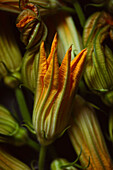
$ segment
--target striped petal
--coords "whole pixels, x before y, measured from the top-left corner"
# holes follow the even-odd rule
[[[57,33],[56,33],[53,40],[51,48],[51,51],[49,57],[47,59],[48,67],[49,65],[51,60],[55,49],[57,48],[57,42],[58,44],[57,39]]]
[[[70,95],[73,95],[71,94],[75,91],[75,87],[76,88],[81,77],[84,66],[85,61],[87,52],[87,50],[85,49],[81,51],[74,59],[71,63],[71,83],[72,81]]]

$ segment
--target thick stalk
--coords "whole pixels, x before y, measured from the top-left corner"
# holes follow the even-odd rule
[[[43,146],[41,145],[39,156],[38,167],[39,165],[39,170],[44,170],[44,165],[46,152],[47,147],[45,146]]]
[[[29,138],[27,142],[27,145],[34,149],[35,150],[39,152],[40,150],[40,145],[36,142],[30,138]]]
[[[24,121],[32,122],[31,121],[31,119],[29,111],[24,97],[22,90],[20,88],[16,88],[15,91],[16,98],[19,106],[20,111],[22,115]]]
[[[85,21],[85,17],[82,9],[78,1],[79,0],[73,0],[74,4],[73,2],[73,5],[75,9],[77,14],[80,21],[81,26],[84,27]]]

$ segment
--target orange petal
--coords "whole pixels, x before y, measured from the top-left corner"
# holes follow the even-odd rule
[[[65,105],[69,98],[70,80],[70,69],[71,55],[71,51],[72,47],[70,47],[65,56],[60,67],[59,72],[59,88],[58,95],[55,101],[55,105],[53,109],[54,115],[53,121],[54,121],[53,129],[51,131],[52,134],[53,132],[54,131],[56,126],[56,122],[58,122],[58,119],[61,120],[60,118],[64,116],[61,115],[66,113],[62,111],[64,110],[64,104],[66,109],[67,107],[67,105]]]
[[[46,101],[44,106],[43,113],[41,117],[41,123],[44,127],[44,121],[46,120],[50,113],[50,111],[55,100],[56,99],[59,86],[59,68],[57,56],[57,52],[55,49],[55,53],[54,56],[51,61],[47,72],[44,79],[44,98],[46,98]]]
[[[55,97],[57,93],[59,85],[59,67],[57,57],[57,51],[55,50],[49,66],[43,81],[44,83],[43,90],[41,95],[40,102],[38,100],[36,104],[37,105],[35,111],[36,113],[37,111],[37,119],[39,120],[38,125],[37,122],[36,123],[34,119],[34,121],[37,125],[35,126],[37,126],[38,131],[44,131],[44,122],[47,117],[48,114],[49,116],[50,110],[55,99]],[[38,87],[37,90],[38,92]]]
[[[85,51],[87,50],[85,49],[83,49],[71,62],[71,72],[73,72],[80,59],[84,52]]]
[[[44,77],[47,71],[47,63],[45,50],[44,46],[44,42],[42,41],[40,48],[40,54],[39,67],[39,76]]]
[[[47,59],[48,67],[49,65],[51,60],[55,49],[56,49],[57,45],[57,33],[56,33],[53,40],[51,48],[51,51],[49,57]]]
[[[85,49],[81,51],[75,58],[71,63],[71,84],[72,82],[71,87],[71,92],[70,92],[71,94],[74,90],[75,91],[76,86],[77,88],[78,83],[80,80],[84,66],[87,52],[87,50]]]
[[[44,77],[47,71],[47,64],[45,52],[44,44],[43,40],[40,47],[39,65],[38,63],[39,68],[38,66],[38,71],[37,76],[38,74],[37,80],[37,84],[35,98],[36,101],[34,102],[37,103],[38,102],[39,104],[39,98],[41,98],[41,96],[44,84]]]
[[[66,53],[66,54],[63,60],[59,70],[60,80],[60,89],[62,89],[64,85],[67,86],[65,85],[70,85],[70,69],[71,55],[72,46],[71,46]]]

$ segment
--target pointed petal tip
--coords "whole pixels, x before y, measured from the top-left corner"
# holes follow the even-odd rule
[[[84,63],[84,62],[86,58],[87,53],[87,49],[86,48],[82,50],[71,62],[71,72],[73,72],[75,68],[78,64],[79,62],[79,64]]]
[[[40,46],[41,48],[44,47],[44,41],[42,41]]]
[[[58,36],[57,31],[54,36],[53,42],[56,43],[57,43]]]

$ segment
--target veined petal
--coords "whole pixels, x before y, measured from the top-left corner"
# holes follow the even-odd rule
[[[51,82],[52,83],[49,95],[47,101],[46,101],[43,113],[43,116],[41,120],[44,121],[46,119],[48,118],[46,117],[50,117],[50,110],[51,110],[56,98],[58,94],[59,84],[60,86],[59,81],[59,68],[57,56],[57,52],[56,50],[54,55],[53,62],[53,67],[52,65],[53,69],[52,67],[53,71],[53,74]],[[47,77],[45,76],[46,83],[44,84],[49,84],[48,80],[50,79],[47,75]],[[42,123],[43,125],[45,124],[43,123]],[[46,126],[42,127],[45,129],[44,127]]]
[[[49,65],[51,60],[55,49],[56,49],[58,41],[57,43],[57,33],[56,33],[53,40],[51,48],[51,51],[48,58],[47,59],[48,67]]]
[[[47,64],[45,52],[44,46],[44,42],[42,42],[40,48],[40,53],[39,66],[39,70],[37,82],[38,86],[37,84],[38,88],[38,92],[40,95],[40,91],[41,92],[44,85],[44,77],[47,71]]]
[[[36,109],[37,115],[36,121],[38,117],[39,122],[37,123],[34,119],[34,123],[36,123],[36,129],[38,129],[40,133],[38,136],[39,136],[39,138],[43,135],[45,130],[44,129],[44,122],[49,113],[55,99],[55,97],[57,93],[59,85],[59,67],[57,57],[57,53],[56,48],[53,55],[53,56],[49,65],[48,69],[44,78],[44,84],[43,89],[40,100],[40,104],[37,103]]]
[[[48,114],[52,105],[54,101],[53,100],[58,90],[59,84],[59,69],[57,57],[57,53],[56,49],[55,49],[52,59],[49,66],[46,74],[44,78],[44,83],[43,98],[41,99],[44,104],[43,110],[44,110],[42,115],[41,116],[41,121],[44,122],[43,121]],[[41,124],[43,125],[43,123]]]
[[[87,51],[86,49],[85,49],[81,51],[75,58],[71,63],[71,81],[72,85],[71,83],[70,95],[72,95],[72,92],[75,91],[75,87],[77,86],[79,81],[81,77],[82,72],[83,70],[86,57]]]
[[[86,52],[86,49],[83,49],[71,62],[71,72],[73,72],[78,63],[82,56],[85,50]]]
[[[71,55],[71,51],[72,47],[70,47],[65,56],[60,67],[59,72],[59,82],[60,80],[59,86],[59,90],[58,95],[55,101],[55,105],[53,110],[54,114],[54,116],[52,122],[54,122],[54,124],[52,126],[51,133],[51,137],[54,133],[54,131],[57,133],[59,133],[55,131],[57,131],[57,129],[61,129],[59,130],[60,132],[64,129],[61,128],[66,126],[63,124],[67,124],[67,122],[65,121],[61,123],[62,117],[63,119],[65,114],[66,118],[66,120],[68,120],[67,115],[68,106],[66,105],[70,102],[67,103],[68,100],[66,99],[69,99],[70,93],[69,95],[70,83],[70,69]],[[65,105],[67,108],[66,112],[64,110]],[[57,128],[56,126],[57,123]]]
[[[59,69],[60,83],[60,90],[62,90],[62,89],[65,84],[66,79],[69,79],[68,83],[66,83],[69,87],[70,83],[70,69],[71,55],[72,46],[71,46],[66,53],[66,54]]]
[[[37,84],[35,96],[35,101],[34,104],[35,102],[34,109],[35,107],[34,111],[39,105],[40,107],[41,98],[43,91],[44,81],[44,77],[46,73],[47,69],[47,64],[45,52],[44,46],[44,42],[42,42],[40,48],[39,64],[38,74],[36,75],[38,75],[37,80]],[[35,113],[34,116],[33,120],[35,120]]]
[[[43,77],[44,77],[47,71],[47,63],[45,50],[44,46],[44,42],[42,41],[40,48],[40,59],[39,68],[40,76]]]

